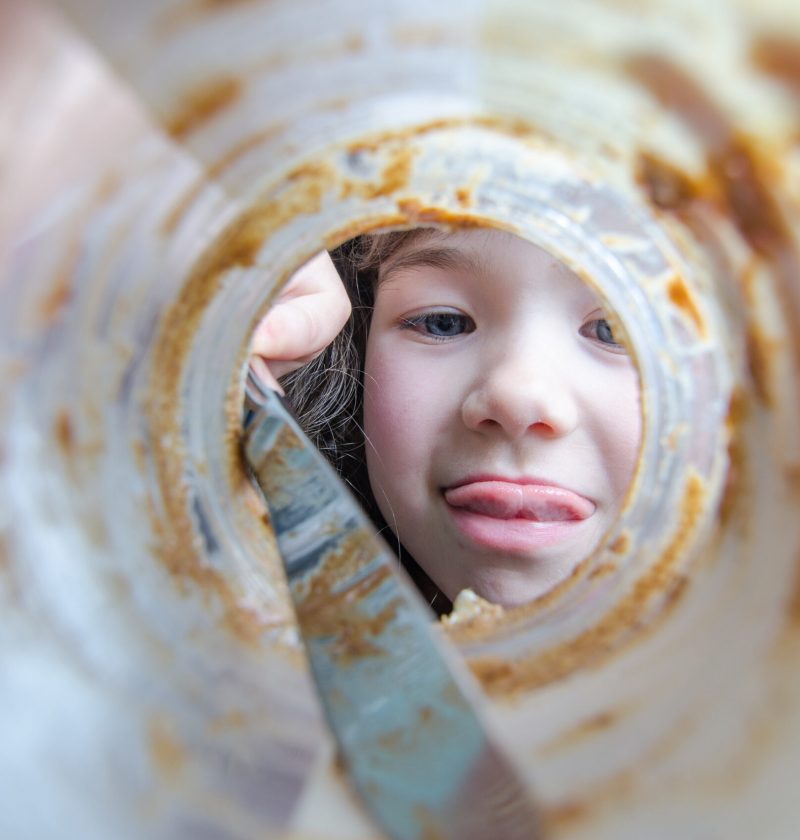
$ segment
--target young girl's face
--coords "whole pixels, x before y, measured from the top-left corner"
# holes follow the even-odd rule
[[[597,544],[618,513],[634,471],[641,432],[638,374],[628,354],[615,340],[596,296],[575,274],[542,249],[511,234],[490,230],[421,233],[389,258],[381,269],[366,351],[364,415],[368,472],[373,493],[385,520],[409,552],[450,600],[467,587],[489,600],[511,606],[537,597],[565,578]]]

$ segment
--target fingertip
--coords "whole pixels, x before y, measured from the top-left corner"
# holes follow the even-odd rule
[[[285,396],[285,392],[271,371],[266,360],[259,355],[252,355],[249,362],[250,367],[253,373],[260,383],[264,384],[271,389],[277,392],[282,396]]]
[[[279,304],[272,307],[256,327],[251,340],[250,351],[268,359],[273,357],[281,351],[281,328],[283,318]]]

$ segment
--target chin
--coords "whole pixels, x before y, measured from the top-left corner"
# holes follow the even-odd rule
[[[505,608],[512,608],[522,606],[535,600],[547,593],[554,587],[549,586],[545,588],[528,588],[527,591],[522,591],[517,587],[504,587],[496,588],[491,592],[481,595],[482,598],[490,603],[499,605]]]
[[[563,568],[557,573],[527,575],[523,572],[516,571],[509,573],[492,575],[475,582],[468,587],[487,602],[509,608],[525,605],[549,593],[570,576],[576,564],[572,562],[567,568]]]

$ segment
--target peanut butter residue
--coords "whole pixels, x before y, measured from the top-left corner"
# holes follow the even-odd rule
[[[354,155],[366,152],[371,153],[378,152],[390,145],[402,145],[427,134],[446,129],[465,125],[465,120],[461,118],[445,118],[436,120],[432,120],[424,124],[397,130],[388,130],[375,133],[350,143],[346,148],[347,154]]]
[[[676,211],[681,209],[694,200],[698,192],[698,187],[691,178],[676,167],[660,159],[648,152],[642,152],[637,161],[636,177],[638,181],[645,189],[651,202],[656,206],[662,209]]]
[[[742,427],[751,412],[748,396],[739,388],[732,393],[726,420],[726,429],[728,436],[728,468],[719,511],[720,524],[724,527],[731,521],[738,505],[746,496],[748,484],[747,475],[746,447],[743,438]],[[746,519],[739,520],[744,523]]]
[[[59,447],[64,454],[69,455],[73,454],[76,445],[76,441],[73,423],[69,412],[65,409],[61,409],[56,415],[54,423],[54,432],[56,441]]]
[[[575,800],[570,800],[557,805],[546,808],[543,813],[542,827],[545,835],[549,836],[549,832],[565,832],[571,827],[588,819],[592,814],[588,803]],[[565,833],[560,836],[567,836]]]
[[[618,536],[609,546],[609,550],[614,553],[623,555],[627,553],[630,547],[632,539],[630,531],[626,530],[621,533]]]
[[[374,152],[394,143],[403,144],[425,135],[450,129],[470,127],[490,129],[523,140],[533,140],[545,137],[552,138],[541,129],[524,120],[517,118],[483,116],[479,117],[450,117],[432,120],[422,124],[400,129],[391,129],[373,134],[348,144],[346,151],[351,154],[357,154],[365,151]]]
[[[444,208],[426,205],[415,198],[400,199],[397,203],[398,210],[403,213],[409,225],[419,225],[437,223],[455,227],[468,228],[484,228],[487,224],[485,220],[465,214],[449,211]]]
[[[669,299],[689,317],[696,327],[701,338],[707,337],[707,328],[705,322],[694,295],[689,289],[684,279],[680,277],[675,277],[670,282],[667,288]]]
[[[177,740],[167,721],[160,717],[152,719],[149,728],[149,742],[151,754],[158,769],[170,778],[176,777],[184,768],[187,758],[183,745]]]
[[[790,225],[775,195],[781,178],[785,177],[778,164],[779,157],[735,128],[723,110],[694,78],[672,61],[662,56],[644,54],[631,57],[626,63],[630,75],[686,124],[704,146],[709,179],[714,184],[722,211],[727,213],[752,251],[767,260],[777,281],[777,290],[788,324],[800,323],[800,294],[797,287],[797,278],[800,274],[800,259]],[[753,345],[756,375],[762,374],[763,346],[756,340]],[[800,334],[794,329],[791,336],[794,363],[800,368]],[[788,67],[784,54],[783,67]]]
[[[760,70],[782,82],[799,97],[800,95],[800,41],[777,34],[762,36],[756,39],[752,46],[752,57],[755,64]]]
[[[387,153],[388,160],[376,181],[360,181],[351,179],[344,182],[341,191],[342,199],[355,194],[367,199],[373,199],[393,194],[407,185],[413,171],[413,163],[416,152],[413,146],[406,143],[400,143],[389,149]]]
[[[297,602],[298,620],[306,638],[329,638],[333,640],[332,653],[340,664],[346,665],[360,659],[382,655],[384,651],[376,640],[395,619],[403,600],[399,597],[391,600],[374,615],[367,615],[362,609],[364,599],[392,576],[388,567],[382,566],[343,591],[335,591],[325,585],[313,586],[309,595]]]
[[[466,209],[472,207],[474,204],[474,196],[472,190],[468,187],[463,186],[456,188],[455,195],[457,201],[461,207]]]
[[[151,502],[150,509],[157,556],[182,590],[191,585],[212,597],[222,610],[221,623],[233,635],[245,643],[257,644],[266,630],[273,629],[274,623],[244,606],[223,573],[207,564],[197,540],[192,512],[192,493],[186,477],[187,452],[180,420],[182,379],[186,356],[206,308],[218,292],[223,277],[231,268],[255,266],[260,248],[273,232],[300,214],[318,212],[324,195],[331,190],[334,175],[325,161],[296,168],[269,197],[240,216],[198,264],[185,284],[178,299],[163,316],[154,348],[153,373],[146,405],[151,432],[150,440],[152,457],[160,490],[159,506]],[[240,444],[241,396],[234,381],[229,389],[225,410],[229,420],[225,444],[229,462],[228,470],[234,493],[254,493],[242,461]],[[280,589],[286,585],[282,580],[273,580],[274,585]]]
[[[482,598],[470,589],[460,591],[453,603],[453,608],[450,614],[442,617],[441,622],[445,628],[450,629],[457,627],[462,631],[467,629],[471,632],[481,633],[492,629],[498,620],[502,620],[505,614],[504,608],[500,605],[491,603]]]
[[[337,550],[328,554],[308,582],[298,585],[298,595],[304,600],[310,602],[319,602],[328,599],[341,584],[345,584],[375,559],[379,547],[372,533],[368,530],[360,529],[349,534],[339,545]],[[372,580],[375,585],[365,591],[370,592],[382,582],[383,578],[376,577]]]
[[[185,0],[184,4],[172,5],[157,19],[157,30],[162,34],[167,36],[184,27],[196,24],[204,18],[220,11],[227,11],[237,5],[252,5],[260,0]]]
[[[236,101],[242,95],[243,87],[242,81],[234,77],[222,77],[208,81],[184,94],[180,103],[166,123],[166,129],[175,139],[183,139],[217,116]]]
[[[369,197],[378,197],[391,194],[407,185],[413,171],[414,148],[407,147],[397,150],[381,174],[381,179],[372,192]]]
[[[94,422],[96,418],[89,412],[80,415],[89,421],[82,429],[77,422],[77,408],[64,406],[57,410],[53,419],[52,430],[53,437],[60,452],[68,461],[69,469],[74,470],[80,468],[89,469],[89,459],[100,457],[106,449],[102,431],[97,429]],[[83,431],[83,437],[78,431]]]
[[[251,466],[256,474],[262,490],[269,500],[271,505],[281,507],[290,502],[291,483],[293,468],[291,461],[286,453],[293,449],[302,449],[303,445],[294,430],[289,425],[284,425],[278,432],[273,444],[267,449],[261,452],[257,461],[251,460]],[[283,488],[289,488],[288,492]]]
[[[619,570],[619,566],[615,563],[602,563],[591,570],[588,575],[589,579],[594,580],[610,576],[617,573]]]
[[[73,296],[75,279],[79,266],[81,254],[81,237],[74,237],[65,256],[54,277],[54,281],[42,299],[39,308],[42,318],[48,326],[53,326],[62,318]],[[108,183],[114,179],[110,176],[103,179],[92,199],[101,205]]]
[[[366,42],[362,34],[356,32],[348,35],[343,39],[342,47],[345,52],[352,53],[356,53],[363,52],[366,47]]]
[[[775,403],[772,384],[774,378],[773,369],[775,358],[781,347],[780,342],[768,336],[762,327],[755,322],[751,322],[747,326],[745,335],[748,367],[752,380],[756,396],[762,404],[768,407],[773,407]]]
[[[584,741],[614,726],[620,718],[619,712],[608,710],[596,714],[579,722],[576,726],[565,731],[541,746],[537,752],[544,756],[550,756],[579,745]]]

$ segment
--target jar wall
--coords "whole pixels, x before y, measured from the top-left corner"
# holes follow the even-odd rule
[[[20,789],[0,810],[7,836],[54,837],[68,818],[82,836],[376,837],[376,832],[344,787],[302,658],[274,541],[238,456],[237,439],[247,336],[275,290],[303,259],[361,229],[416,224],[497,223],[557,252],[599,285],[627,322],[643,377],[647,434],[636,488],[609,546],[544,603],[494,619],[453,620],[447,629],[487,692],[497,724],[538,799],[552,836],[592,837],[789,835],[798,815],[790,784],[800,753],[798,657],[797,402],[797,64],[800,24],[792,4],[658,2],[635,14],[618,3],[441,3],[293,2],[112,4],[73,0],[55,8],[10,4],[6,13],[32,49],[9,51],[9,101],[16,107],[9,150],[13,207],[2,219],[8,249],[3,270],[2,526],[0,589],[5,616],[4,767]],[[53,806],[35,807],[43,791]]]

